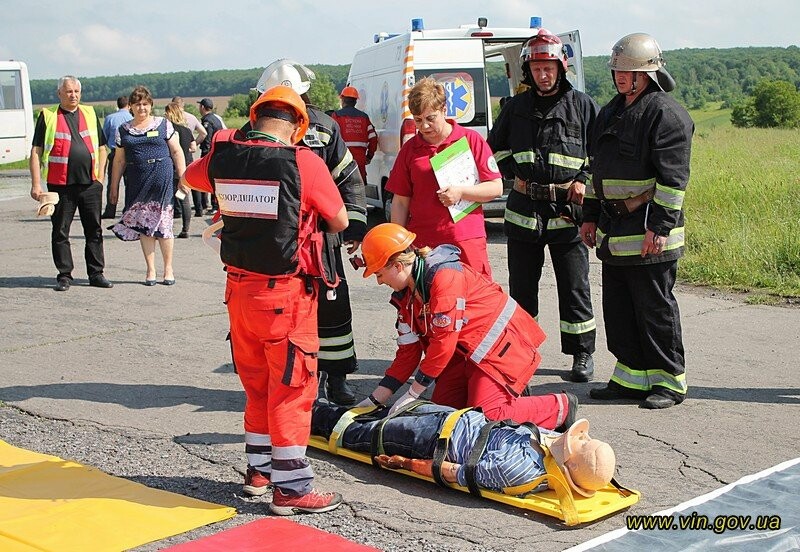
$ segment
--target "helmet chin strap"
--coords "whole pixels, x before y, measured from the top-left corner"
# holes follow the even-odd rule
[[[635,76],[631,84],[631,88],[630,88],[629,92],[625,93],[625,95],[630,96],[634,96],[637,92],[637,80]]]
[[[614,82],[615,88],[618,93],[628,96],[632,96],[637,94],[638,90],[637,83],[637,76],[638,72],[633,72],[634,77],[632,81],[630,90],[627,92],[622,92],[619,88],[619,86],[616,81],[615,74],[614,76],[615,71],[612,71],[612,77]]]

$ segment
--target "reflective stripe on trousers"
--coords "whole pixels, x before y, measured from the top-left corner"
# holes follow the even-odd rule
[[[244,419],[248,459],[265,465],[271,452],[271,482],[287,494],[305,495],[313,488],[313,472],[304,452],[310,435],[311,409],[317,390],[317,306],[315,292],[308,293],[303,278],[274,279],[248,274],[237,278],[229,274],[225,295],[230,322],[233,359],[246,396]],[[271,451],[266,448],[266,442],[271,443]]]
[[[319,294],[318,301],[318,327],[320,344],[319,351],[319,369],[333,376],[344,376],[355,371],[357,367],[354,338],[352,328],[352,313],[350,301],[348,283],[346,279],[342,259],[341,247],[333,247],[336,271],[341,281],[335,291],[335,298],[331,300],[324,291]]]
[[[685,359],[679,308],[673,292],[677,269],[677,260],[660,263],[642,265],[620,266],[603,263],[602,281],[603,313],[609,351],[616,357],[617,361],[611,381],[633,391],[642,392],[657,390],[673,397],[678,401],[684,400],[687,390],[685,371]]]
[[[681,394],[686,394],[687,388],[685,374],[673,375],[663,370],[634,370],[617,360],[611,379],[624,387],[645,391],[650,391],[653,387],[658,386],[664,387]]]

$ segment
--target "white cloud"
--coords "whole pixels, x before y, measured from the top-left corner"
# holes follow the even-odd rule
[[[175,56],[186,59],[198,58],[203,59],[210,57],[216,57],[219,52],[219,44],[224,44],[224,40],[217,42],[210,41],[203,35],[190,37],[188,38],[184,35],[176,33],[173,31],[165,37],[167,45],[166,51]]]
[[[146,72],[159,61],[159,53],[154,41],[146,35],[132,35],[121,30],[98,24],[92,24],[70,33],[60,35],[55,38],[55,48],[45,50],[48,57],[59,65],[65,67],[69,73],[95,75]]]

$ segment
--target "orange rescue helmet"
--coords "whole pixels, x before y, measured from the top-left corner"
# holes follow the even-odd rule
[[[384,223],[376,226],[367,233],[362,242],[361,247],[366,267],[363,277],[367,278],[384,267],[392,256],[406,250],[413,242],[416,237],[414,233],[409,231],[401,225],[393,223]]]
[[[297,140],[304,136],[309,126],[309,118],[304,101],[291,87],[283,85],[277,85],[263,92],[255,102],[251,105],[249,117],[250,123],[254,128],[257,118],[256,112],[259,106],[268,103],[275,103],[290,107],[294,112],[301,132]]]
[[[356,88],[351,86],[347,86],[341,91],[340,97],[345,98],[352,98],[357,100],[360,97]]]

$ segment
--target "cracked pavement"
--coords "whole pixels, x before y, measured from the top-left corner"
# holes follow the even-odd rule
[[[138,245],[121,242],[105,231],[106,274],[116,286],[108,290],[88,287],[82,253],[83,243],[79,221],[74,222],[71,235],[76,281],[68,292],[56,294],[49,242],[50,222],[35,217],[35,202],[22,198],[0,202],[5,228],[0,237],[0,301],[3,305],[3,333],[0,342],[0,438],[14,445],[72,459],[151,486],[235,507],[239,514],[231,520],[140,547],[140,551],[157,550],[266,516],[269,497],[247,498],[240,494],[244,467],[241,420],[243,393],[230,363],[221,264],[198,238],[208,219],[192,218],[191,238],[175,242],[176,286],[143,287],[144,265]],[[800,373],[793,365],[800,336],[800,309],[743,304],[738,297],[685,286],[677,288],[686,350],[689,397],[682,405],[663,411],[642,410],[634,402],[602,403],[589,399],[588,390],[609,378],[614,360],[605,349],[599,286],[600,264],[592,257],[590,278],[598,329],[595,383],[567,384],[558,377],[571,366],[571,359],[559,352],[555,282],[548,262],[541,286],[541,324],[549,338],[542,347],[543,363],[531,383],[535,393],[574,391],[581,401],[580,416],[590,419],[592,435],[610,442],[617,454],[617,480],[642,492],[642,500],[627,513],[655,513],[797,456]],[[319,488],[343,493],[346,506],[327,514],[291,518],[302,522],[384,550],[560,550],[624,525],[625,513],[572,529],[553,519],[470,496],[310,449]],[[349,379],[363,397],[374,387],[393,356],[394,318],[388,291],[348,268],[360,370]],[[497,282],[507,284],[506,253],[500,222],[489,222],[490,257]]]

